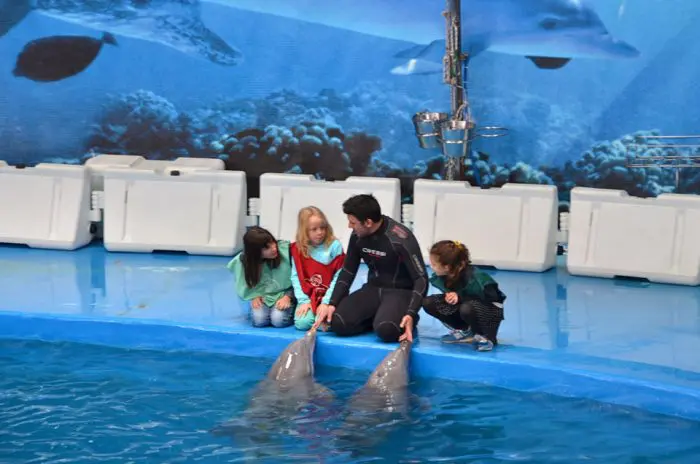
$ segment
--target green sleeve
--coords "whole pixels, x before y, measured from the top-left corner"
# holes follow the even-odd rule
[[[430,284],[439,290],[444,293],[448,292],[443,278],[435,274],[433,274],[430,278],[429,280]]]
[[[254,289],[249,288],[245,280],[243,265],[240,259],[243,253],[239,254],[230,261],[227,266],[228,270],[234,275],[234,287],[237,294],[240,298],[247,301],[254,299],[256,295],[253,295]]]

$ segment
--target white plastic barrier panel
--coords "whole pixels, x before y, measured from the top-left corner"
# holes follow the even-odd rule
[[[499,269],[541,272],[551,268],[556,264],[558,201],[556,186],[544,185],[508,184],[500,188],[483,189],[470,186],[467,182],[418,179],[414,184],[414,203],[413,214],[414,232],[420,244],[427,262],[431,244],[441,240],[457,240],[468,246],[473,264],[494,266]]]
[[[567,268],[571,274],[611,278],[617,276],[644,278],[654,282],[693,285],[700,283],[700,195],[663,194],[656,198],[644,198],[630,197],[625,191],[575,187],[571,192]]]
[[[188,158],[184,157],[178,158],[172,161],[156,160],[148,160],[141,156],[129,155],[100,154],[91,158],[86,161],[85,166],[90,169],[92,176],[92,186],[93,190],[103,190],[103,178],[102,174],[105,170],[117,168],[143,170],[169,173],[170,171],[177,170],[181,172],[199,170],[225,170],[225,165],[222,159],[196,158]]]
[[[83,166],[45,163],[32,168],[18,168],[6,165],[0,167],[0,243],[24,244],[34,248],[73,250],[86,245],[92,240],[90,216],[90,183],[88,170]]]
[[[230,256],[240,249],[247,216],[246,188],[245,173],[238,171],[213,171],[201,170],[164,172],[152,170],[113,168],[102,171],[104,178],[104,246],[110,251],[149,252],[156,250],[183,251],[192,254],[219,255]]]
[[[332,226],[337,237],[346,249],[352,231],[348,227],[348,220],[342,209],[343,202],[355,194],[373,194],[378,201],[384,214],[400,222],[401,218],[401,205],[400,184],[398,179],[362,177],[350,177],[343,181],[324,181],[315,179],[313,175],[283,174],[269,174],[260,175],[260,226],[269,230],[276,238],[294,241],[296,236],[298,215],[300,209],[307,206],[316,206],[324,212]]]

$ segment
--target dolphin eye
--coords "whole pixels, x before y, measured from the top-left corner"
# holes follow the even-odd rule
[[[543,19],[540,23],[540,27],[545,30],[552,30],[557,28],[559,22],[557,19],[553,18],[545,18],[547,19]]]

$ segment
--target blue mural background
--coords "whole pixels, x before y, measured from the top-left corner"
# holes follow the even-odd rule
[[[95,153],[130,153],[163,160],[180,156],[221,157],[230,169],[243,169],[253,179],[263,172],[301,172],[339,179],[352,175],[399,176],[409,181],[417,177],[439,177],[443,165],[439,155],[419,149],[410,117],[419,110],[448,110],[450,93],[439,74],[400,75],[393,71],[407,61],[396,54],[444,37],[443,0],[264,0],[150,0],[36,0],[36,7],[23,17],[24,1],[0,0],[0,104],[0,160],[31,165],[40,162],[80,163]],[[647,196],[674,191],[700,193],[700,175],[692,169],[684,170],[677,190],[674,170],[627,168],[627,145],[639,139],[639,134],[695,135],[700,115],[697,85],[700,3],[694,0],[488,0],[463,0],[464,21],[482,26],[466,43],[478,47],[485,32],[500,27],[502,36],[522,34],[500,48],[493,42],[469,62],[469,97],[477,124],[507,126],[508,137],[478,140],[474,147],[480,160],[469,165],[469,178],[491,186],[508,182],[554,183],[559,187],[563,201],[572,185],[627,189],[631,194]],[[95,60],[83,71],[67,79],[44,83],[17,75],[18,56],[31,40],[62,35],[88,36],[98,40],[105,31],[113,34],[118,45],[103,45]],[[545,48],[563,50],[574,58],[560,69],[540,69],[523,55]],[[612,37],[639,51],[638,56],[619,57],[599,44]],[[602,21],[603,29],[590,22],[591,14]],[[578,19],[569,14],[572,10],[586,13]]]

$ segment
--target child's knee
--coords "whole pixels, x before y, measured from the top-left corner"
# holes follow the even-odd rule
[[[268,307],[262,306],[262,307],[255,309],[251,307],[250,312],[251,320],[253,327],[265,327],[270,325],[270,311]]]
[[[313,325],[315,321],[315,319],[304,316],[304,317],[299,318],[295,319],[294,324],[296,329],[302,331],[306,331],[310,330]]]
[[[293,309],[285,310],[280,310],[274,309],[271,313],[270,321],[272,326],[278,328],[289,327],[292,323],[292,313]]]

